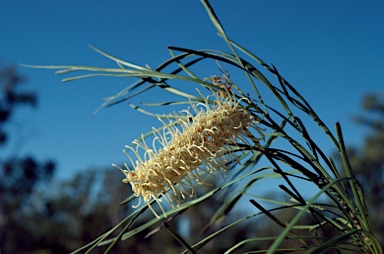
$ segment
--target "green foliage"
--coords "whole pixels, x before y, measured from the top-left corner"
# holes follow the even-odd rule
[[[94,76],[136,77],[140,80],[109,99],[104,106],[108,107],[154,90],[159,89],[175,96],[178,100],[143,105],[165,106],[183,104],[187,101],[202,101],[189,87],[175,85],[174,81],[197,85],[202,92],[206,88],[222,93],[224,88],[204,78],[210,77],[209,68],[204,68],[199,76],[192,68],[201,64],[217,63],[228,86],[238,99],[242,98],[239,104],[250,112],[264,133],[265,140],[259,138],[258,134],[244,128],[249,140],[230,145],[239,156],[230,160],[231,169],[227,178],[201,193],[197,197],[167,211],[158,217],[149,217],[148,206],[141,206],[124,217],[117,225],[75,252],[91,252],[103,245],[107,252],[117,247],[119,241],[130,242],[130,248],[146,248],[147,241],[136,242],[141,234],[156,236],[168,232],[179,244],[184,253],[208,252],[225,253],[239,252],[258,253],[280,253],[297,252],[316,253],[333,252],[337,253],[346,252],[382,253],[380,245],[372,231],[366,206],[366,200],[346,150],[340,125],[336,123],[336,135],[332,132],[295,88],[283,78],[275,67],[267,64],[252,53],[228,38],[210,4],[203,0],[203,4],[214,26],[229,48],[230,52],[214,50],[197,50],[168,46],[172,57],[155,69],[132,64],[97,49],[95,50],[117,63],[118,68],[107,68],[76,66],[62,66],[36,67],[59,69],[58,74],[85,71],[89,73],[64,79],[68,81]],[[342,167],[338,167],[323,151],[319,144],[319,135],[333,145],[341,159]],[[280,194],[268,199],[256,194],[263,181]],[[186,221],[192,218],[193,225],[188,228],[194,232],[186,236],[176,227],[178,219]],[[201,220],[197,213],[214,205],[214,209],[208,209],[204,214],[208,220]],[[129,104],[135,109],[153,116],[159,116],[135,105]],[[262,235],[258,229],[263,222],[270,229]],[[161,249],[155,252],[167,253],[165,242],[159,242]],[[239,86],[243,81],[238,74],[243,74],[249,86]],[[121,204],[130,204],[136,199],[132,195]],[[222,67],[230,71],[232,79]],[[271,82],[269,77],[275,77],[276,82]],[[144,137],[154,135],[154,130]],[[246,199],[250,199],[248,203],[240,203]],[[169,73],[164,70],[174,68]],[[198,235],[199,231],[208,233]]]

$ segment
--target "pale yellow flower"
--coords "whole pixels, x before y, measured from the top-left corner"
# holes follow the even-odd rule
[[[237,157],[233,150],[238,142],[247,143],[247,135],[244,130],[251,126],[257,129],[254,119],[250,112],[238,103],[244,99],[237,100],[232,92],[226,90],[227,97],[214,92],[215,102],[214,106],[208,103],[208,97],[203,97],[206,103],[192,103],[188,110],[184,110],[179,113],[175,113],[169,117],[177,120],[167,123],[163,122],[163,131],[156,131],[151,149],[142,138],[142,141],[135,140],[132,146],[125,146],[134,153],[138,160],[134,162],[128,152],[124,151],[131,161],[134,170],[130,170],[126,164],[126,170],[120,169],[125,175],[124,183],[130,183],[134,194],[148,204],[154,199],[158,203],[164,214],[165,213],[160,203],[163,196],[171,205],[176,202],[176,206],[188,196],[195,196],[193,183],[204,184],[201,173],[212,173],[216,171],[226,172],[228,160],[237,162]],[[156,142],[160,144],[160,149],[156,148]],[[145,155],[139,155],[142,148]],[[157,216],[153,208],[149,205],[153,213]],[[190,107],[194,112],[192,113]]]

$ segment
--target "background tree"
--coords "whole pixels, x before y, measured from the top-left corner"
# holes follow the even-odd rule
[[[41,188],[33,194],[26,210],[22,213],[24,224],[21,237],[25,243],[23,249],[17,248],[19,252],[46,254],[55,253],[69,253],[87,244],[115,226],[133,211],[130,204],[120,205],[121,201],[131,194],[130,186],[120,183],[123,176],[116,168],[99,168],[84,170],[74,175],[71,179],[54,184],[54,188],[48,187],[51,191]],[[155,251],[162,253],[181,253],[184,249],[180,243],[165,229],[163,223],[159,223],[141,232],[126,241],[121,241],[113,247],[110,253],[124,253],[128,250],[132,253],[147,253]],[[212,199],[210,206],[199,205],[196,209],[186,210],[182,216],[174,216],[168,220],[169,226],[180,234],[191,244],[195,243],[214,232],[228,221],[224,221],[220,224],[209,225],[211,217],[220,206],[220,202]],[[234,231],[224,233],[220,241],[214,239],[205,250],[220,253],[240,239],[251,233],[247,225],[243,224]],[[153,214],[148,210],[146,215],[139,219],[136,223],[140,225],[153,218]],[[95,249],[90,253],[104,253],[108,245]],[[12,243],[17,246],[17,241]],[[211,185],[217,185],[213,181]],[[110,237],[116,236],[117,232]]]
[[[34,193],[32,198],[34,202],[30,203],[27,213],[23,215],[25,220],[24,235],[28,235],[29,246],[22,251],[33,253],[69,253],[92,241],[120,222],[131,210],[129,205],[119,206],[120,202],[126,198],[130,193],[128,186],[122,183],[118,184],[122,177],[120,172],[115,169],[98,168],[85,170],[74,175],[71,179],[55,184],[55,191],[48,192],[42,189]],[[111,253],[123,253],[128,250],[133,253],[145,253],[159,248],[158,240],[162,243],[162,253],[175,253],[178,248],[178,244],[174,238],[165,231],[159,231],[146,239],[147,232],[142,232],[128,241],[122,241],[113,248]],[[108,246],[94,249],[91,253],[103,253]]]
[[[372,223],[372,228],[378,237],[384,249],[384,240],[383,236],[384,228],[384,213],[382,212],[384,209],[384,90],[380,93],[370,94],[366,95],[363,100],[362,106],[365,112],[363,115],[359,116],[354,119],[358,124],[363,125],[369,128],[369,133],[365,139],[361,148],[355,147],[351,147],[349,150],[351,166],[355,170],[356,176],[360,181],[365,192],[366,200]]]
[[[50,161],[39,162],[31,156],[27,156],[21,157],[11,153],[7,158],[1,152],[0,163],[0,253],[14,253],[14,242],[21,248],[25,242],[23,232],[23,226],[24,220],[20,213],[22,211],[23,205],[28,199],[36,186],[40,183],[46,182],[52,177],[55,167],[54,163]],[[14,114],[17,108],[23,105],[33,106],[37,106],[37,95],[33,92],[19,91],[18,87],[25,82],[25,78],[19,74],[14,66],[0,68],[0,149],[11,146],[9,143],[9,137],[12,130],[7,128],[11,125],[11,118]]]

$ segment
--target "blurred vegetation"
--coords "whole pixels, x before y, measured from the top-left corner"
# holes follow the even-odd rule
[[[373,231],[379,239],[379,240],[383,249],[384,247],[384,162],[384,91],[373,94],[367,94],[362,101],[362,107],[365,112],[360,116],[355,116],[354,121],[359,124],[365,126],[369,129],[369,133],[365,138],[361,146],[359,147],[349,147],[350,162],[355,172],[357,178],[363,187],[365,194],[367,205],[371,219]]]
[[[8,66],[6,67],[0,67],[0,149],[1,153],[0,160],[0,253],[19,253],[15,250],[20,246],[29,245],[28,235],[29,233],[25,228],[25,204],[29,201],[36,186],[48,182],[54,174],[55,166],[54,162],[50,160],[41,162],[37,161],[33,156],[20,156],[18,153],[21,147],[15,145],[19,142],[12,142],[12,136],[15,137],[14,129],[14,124],[12,118],[18,108],[22,106],[37,106],[37,97],[34,92],[20,91],[19,86],[25,82],[25,78],[19,74],[14,66]],[[9,155],[5,155],[5,148],[9,148]]]

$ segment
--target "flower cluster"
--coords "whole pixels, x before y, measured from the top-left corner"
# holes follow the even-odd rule
[[[175,202],[178,206],[186,195],[195,196],[193,182],[204,184],[201,173],[211,173],[217,170],[226,172],[228,159],[232,161],[237,160],[237,156],[233,153],[233,148],[239,141],[247,143],[247,136],[244,130],[250,126],[257,128],[254,122],[254,118],[251,113],[239,104],[242,99],[237,100],[234,94],[226,89],[226,97],[214,92],[215,101],[213,105],[209,104],[209,96],[204,98],[205,103],[191,103],[191,107],[178,113],[175,113],[169,117],[177,120],[164,123],[162,131],[154,131],[153,148],[149,148],[144,139],[134,141],[132,146],[125,146],[136,155],[137,159],[134,163],[128,152],[124,151],[131,160],[134,170],[130,170],[126,164],[127,171],[120,168],[125,175],[124,183],[130,183],[136,196],[142,197],[145,203],[149,203],[153,198],[160,206],[162,196],[171,204]],[[156,142],[160,144],[160,149],[156,149]],[[139,154],[141,149],[145,152],[143,156]],[[149,206],[156,216],[156,214],[150,205]],[[192,108],[195,113],[191,113]]]

